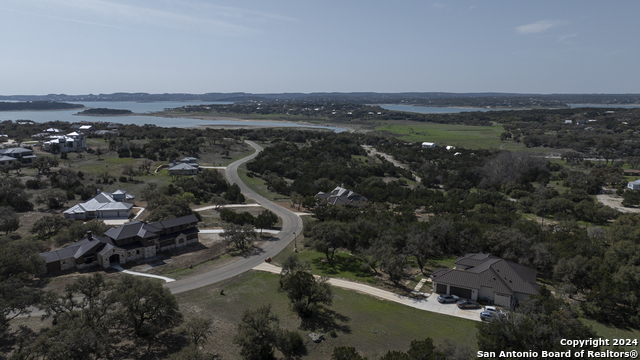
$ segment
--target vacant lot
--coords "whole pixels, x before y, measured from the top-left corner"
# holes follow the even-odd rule
[[[353,346],[370,359],[377,359],[389,350],[407,350],[412,340],[430,337],[438,344],[448,338],[476,349],[476,331],[475,322],[427,312],[380,300],[352,291],[333,288],[334,296],[333,305],[320,316],[303,322],[289,308],[289,303],[285,293],[279,292],[278,275],[251,272],[222,283],[177,295],[181,309],[187,318],[191,316],[208,317],[215,319],[215,332],[204,348],[212,353],[218,353],[225,359],[239,359],[237,347],[231,343],[243,311],[271,303],[273,312],[278,315],[281,327],[298,331],[305,339],[308,354],[303,359],[328,359],[335,346]],[[306,335],[312,332],[323,333],[326,340],[319,344],[312,343]],[[333,337],[328,334],[333,329],[337,336]],[[224,295],[219,294],[224,288]]]
[[[500,141],[500,134],[505,131],[501,125],[487,126],[453,125],[418,122],[396,121],[376,121],[375,131],[395,134],[398,139],[407,142],[435,142],[437,146],[452,146],[470,149],[487,148],[497,148],[509,150],[543,152],[548,152],[550,149],[542,148],[527,148],[524,144],[511,141]]]

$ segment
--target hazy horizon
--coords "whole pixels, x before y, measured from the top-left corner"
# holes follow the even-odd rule
[[[636,35],[640,26],[635,18],[640,9],[640,2],[629,0],[611,2],[589,1],[538,1],[534,2],[490,1],[427,2],[417,1],[304,2],[289,0],[233,2],[229,1],[167,0],[38,0],[30,1],[6,0],[0,7],[0,28],[3,32],[3,81],[0,85],[1,95],[92,94],[126,92],[202,94],[216,92],[276,93],[355,92],[395,93],[402,92],[490,92],[536,94],[619,94],[640,93],[640,79],[636,69],[640,53]]]

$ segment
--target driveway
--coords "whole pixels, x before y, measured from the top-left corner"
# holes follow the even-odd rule
[[[264,262],[264,258],[273,257],[281,251],[293,240],[295,235],[300,235],[303,227],[301,218],[288,209],[275,204],[258,194],[241,181],[237,171],[240,165],[255,158],[262,149],[259,145],[250,141],[244,141],[256,150],[254,154],[234,162],[226,167],[225,174],[231,184],[237,184],[245,196],[253,199],[264,208],[272,211],[282,219],[282,227],[280,232],[262,245],[257,252],[249,254],[226,266],[209,272],[164,284],[174,294],[192,290],[209,285],[234,277],[251,269]]]
[[[362,284],[339,279],[329,278],[328,283],[334,286],[355,291],[389,301],[412,307],[417,309],[457,317],[475,321],[480,321],[480,315],[482,309],[459,309],[456,304],[442,304],[438,302],[435,295],[423,300],[414,299],[370,286]],[[262,262],[253,269],[256,270],[268,272],[276,274],[280,274],[282,268]]]

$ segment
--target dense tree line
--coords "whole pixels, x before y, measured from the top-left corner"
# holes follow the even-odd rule
[[[83,108],[85,105],[59,102],[51,101],[26,101],[24,102],[0,102],[0,111],[12,111],[35,110],[63,110],[79,108]]]

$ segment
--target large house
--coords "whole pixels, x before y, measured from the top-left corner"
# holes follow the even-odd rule
[[[73,132],[66,135],[52,135],[49,140],[43,143],[43,150],[50,152],[55,153],[78,152],[84,150],[86,147],[86,140],[83,134],[77,132]]]
[[[181,247],[198,242],[198,235],[199,231],[196,227],[198,220],[194,214],[168,220],[150,223],[135,221],[121,226],[112,228],[106,231],[103,236],[96,236],[88,232],[84,238],[77,242],[61,249],[40,254],[45,260],[48,273],[73,269],[81,269],[93,266],[100,266],[105,268],[126,263],[135,260],[155,257],[160,252]]]
[[[98,189],[98,194],[86,202],[77,204],[63,212],[65,218],[82,220],[95,218],[108,219],[128,219],[133,215],[132,211],[133,205],[131,202],[136,198],[122,190],[118,190],[113,193],[101,192]]]
[[[185,157],[178,162],[174,160],[173,162],[169,164],[168,171],[170,175],[196,175],[199,169],[199,165],[196,158],[192,157]]]
[[[14,147],[12,148],[0,149],[0,165],[7,165],[12,163],[16,160],[23,164],[30,164],[36,157],[33,150],[25,148],[19,147]]]
[[[535,283],[536,277],[536,270],[487,254],[469,254],[456,259],[454,269],[436,269],[432,274],[433,285],[436,293],[456,295],[460,297],[475,300],[481,299],[490,301],[501,306],[510,307],[516,302],[524,299],[531,295],[537,295],[540,286]]]
[[[368,201],[366,197],[359,194],[353,192],[342,187],[337,187],[329,193],[320,192],[315,196],[323,202],[327,204],[336,205],[347,205],[358,206]]]

